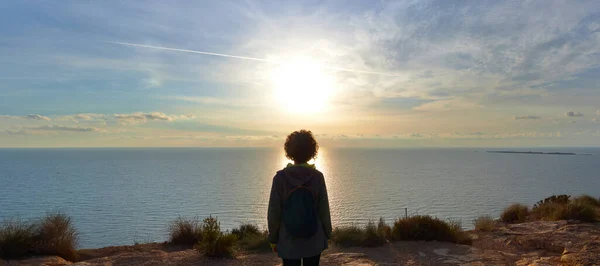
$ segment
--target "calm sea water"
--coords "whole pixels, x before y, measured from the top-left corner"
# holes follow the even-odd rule
[[[245,221],[265,226],[269,190],[274,173],[287,163],[281,151],[273,149],[140,148],[136,149],[0,149],[0,219],[16,217],[27,219],[41,216],[50,211],[61,211],[70,215],[81,234],[81,248],[91,248],[112,245],[131,244],[135,241],[165,241],[167,224],[179,216],[218,216],[222,228],[230,229]],[[419,150],[323,149],[317,161],[317,167],[324,172],[329,191],[333,223],[337,225],[360,223],[380,217],[391,219],[404,215],[404,208],[408,208],[408,214],[431,214],[446,219],[462,220],[465,227],[470,227],[472,219],[483,214],[498,215],[502,209],[512,202],[531,204],[544,197],[559,193],[598,195],[600,184],[600,149],[564,148],[560,149],[531,149],[537,151],[557,151],[587,153],[591,156],[528,155],[522,154],[493,154],[481,149],[423,149]]]

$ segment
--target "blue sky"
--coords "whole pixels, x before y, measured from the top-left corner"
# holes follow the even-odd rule
[[[288,132],[300,128],[313,129],[325,146],[411,146],[597,146],[600,138],[600,3],[595,1],[421,1],[225,1],[14,1],[0,3],[0,147],[205,146],[279,146]],[[159,47],[246,57],[251,60],[162,49]]]

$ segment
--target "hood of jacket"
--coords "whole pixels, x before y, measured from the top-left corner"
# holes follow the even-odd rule
[[[295,165],[290,165],[282,170],[284,178],[293,186],[300,186],[308,183],[311,179],[320,175],[319,171],[312,167],[301,166]]]

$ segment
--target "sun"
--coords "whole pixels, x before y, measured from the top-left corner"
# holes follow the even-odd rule
[[[329,106],[335,83],[334,76],[326,71],[322,66],[315,62],[310,60],[297,60],[289,63],[279,65],[271,71],[271,79],[274,91],[275,100],[284,108],[291,112],[295,113],[308,114],[322,112],[326,110]]]

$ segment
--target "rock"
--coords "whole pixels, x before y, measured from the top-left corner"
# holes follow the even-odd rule
[[[571,265],[596,265],[600,264],[600,241],[595,240],[585,243],[584,245],[579,251],[575,252],[576,251],[571,251],[561,256],[560,261],[566,264]]]
[[[7,266],[42,266],[61,266],[73,264],[71,262],[67,261],[60,257],[56,256],[47,256],[45,257],[39,257],[31,258],[20,260],[15,260],[8,262]]]
[[[525,258],[518,261],[516,263],[517,266],[552,266],[557,264],[555,259],[551,257],[542,257],[540,258]]]

